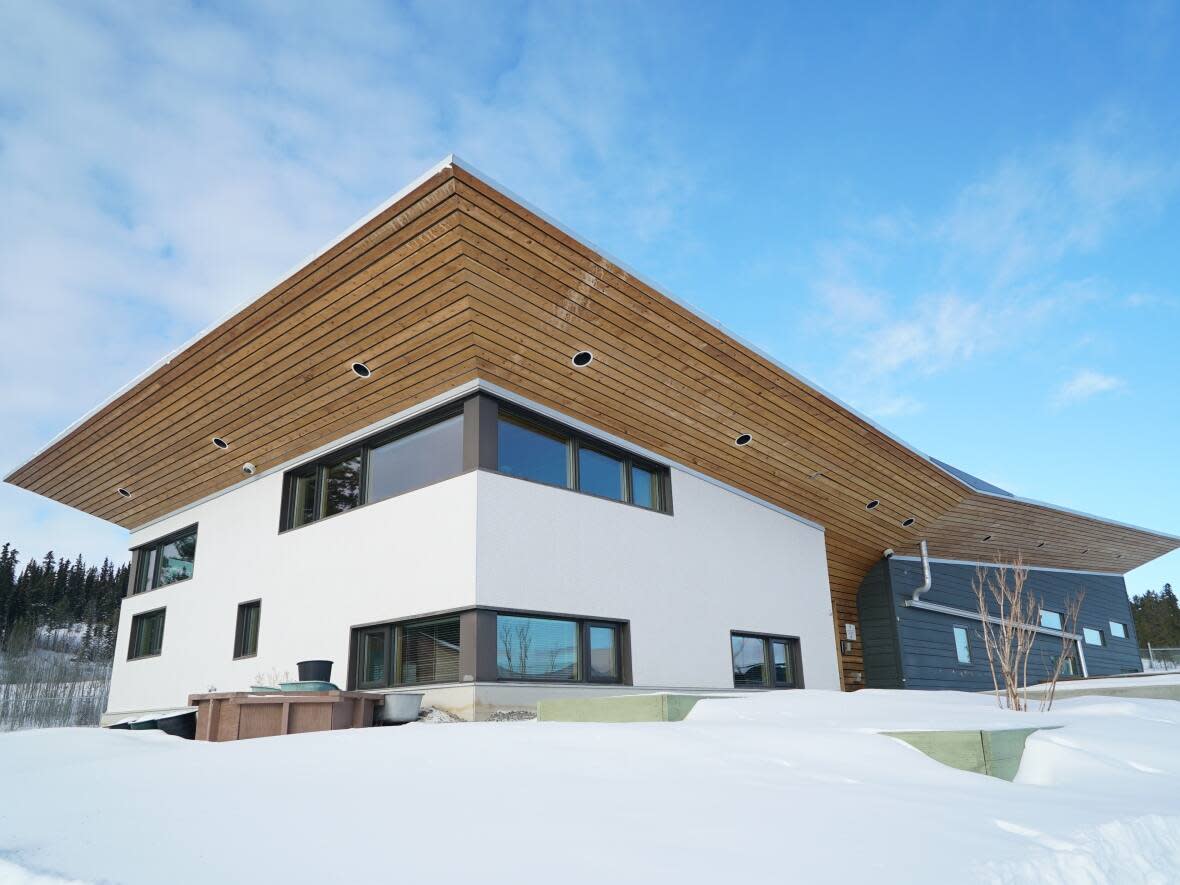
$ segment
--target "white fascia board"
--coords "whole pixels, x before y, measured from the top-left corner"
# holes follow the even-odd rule
[[[136,533],[273,474],[283,472],[406,421],[424,413],[479,392],[483,392],[537,413],[644,458],[695,477],[823,533],[822,525],[680,463],[640,447],[633,443],[566,415],[492,383],[477,378],[292,459],[269,468],[175,510],[130,529],[131,533]]]

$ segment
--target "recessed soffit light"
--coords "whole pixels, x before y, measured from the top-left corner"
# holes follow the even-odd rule
[[[735,446],[743,447],[749,444],[752,440],[752,435],[749,433],[742,433],[735,438]]]
[[[370,377],[372,373],[369,367],[364,362],[354,362],[351,367],[352,371],[360,378],[366,378]]]
[[[574,367],[581,368],[588,366],[593,361],[594,357],[592,352],[587,350],[582,350],[575,353],[571,358],[571,362]]]
[[[220,437],[215,436],[211,438],[211,443],[218,448],[223,450],[228,449],[229,445],[227,441]]]
[[[131,491],[124,487],[119,487],[117,491],[119,495],[125,498],[133,497]]]
[[[914,517],[908,517],[901,522],[902,526],[907,528],[913,525],[916,521]]]
[[[865,506],[867,510],[874,510],[880,505],[880,501],[878,499],[874,499],[867,502]]]

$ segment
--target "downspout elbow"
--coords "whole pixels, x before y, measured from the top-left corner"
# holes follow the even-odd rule
[[[932,583],[932,579],[928,553],[927,540],[920,540],[920,548],[923,571],[923,583],[914,589],[911,597],[911,601],[915,602],[919,601],[920,596],[930,590]]]

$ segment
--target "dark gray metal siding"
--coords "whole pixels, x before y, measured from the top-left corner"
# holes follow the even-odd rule
[[[900,655],[897,640],[897,620],[891,595],[889,576],[885,561],[881,561],[873,567],[863,581],[858,592],[858,610],[865,669],[865,687],[896,689],[903,688]]]
[[[864,631],[866,685],[896,678],[886,662],[889,650],[896,647],[903,684],[910,688],[976,690],[993,688],[979,621],[905,606],[904,602],[922,581],[921,562],[894,558],[875,567],[861,586],[870,617],[880,620],[882,585],[887,585],[887,597],[892,604],[897,634],[892,640],[878,627]],[[1090,676],[1139,671],[1141,665],[1125,582],[1121,576],[1030,570],[1027,586],[1045,608],[1063,612],[1067,599],[1078,592],[1084,593],[1078,632],[1085,626],[1103,630],[1106,646],[1083,646]],[[977,566],[965,563],[932,563],[933,588],[921,598],[925,601],[975,612],[977,606],[972,586]],[[1030,683],[1046,676],[1060,650],[1060,640],[1038,635],[1030,661]],[[958,625],[967,628],[972,660],[968,665],[957,661],[953,627]],[[1108,625],[1111,620],[1127,624],[1127,639],[1113,638]],[[884,575],[877,573],[884,565]]]

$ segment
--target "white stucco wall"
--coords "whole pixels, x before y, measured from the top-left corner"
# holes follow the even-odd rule
[[[800,637],[807,687],[839,688],[823,532],[691,474],[672,470],[674,516],[486,472],[475,472],[281,534],[277,532],[283,480],[280,473],[260,477],[132,535],[135,547],[197,522],[199,530],[193,579],[124,599],[108,711],[113,713],[181,706],[189,693],[208,690],[245,690],[262,674],[295,675],[295,662],[311,657],[335,660],[334,681],[346,685],[350,627],[478,605],[629,620],[635,686],[732,689],[729,632],[743,630]],[[166,606],[162,654],[128,662],[127,647],[133,615]],[[253,659],[232,660],[237,605],[255,598],[262,601],[258,654]]]
[[[334,680],[346,683],[350,626],[474,605],[475,474],[468,474],[278,535],[282,487],[281,473],[263,477],[131,536],[135,547],[196,522],[199,526],[193,578],[123,600],[108,710],[113,712],[183,705],[190,691],[248,689],[258,673],[287,672],[294,680],[297,660],[322,658],[335,661]],[[161,655],[151,658],[126,660],[130,626],[133,615],[163,606],[167,608]],[[232,661],[237,605],[253,599],[262,599],[257,657]]]
[[[685,472],[672,470],[673,516],[490,473],[478,473],[477,600],[481,606],[514,608],[629,620],[635,686],[732,689],[731,629],[800,637],[806,687],[839,689],[839,680],[823,532]]]

